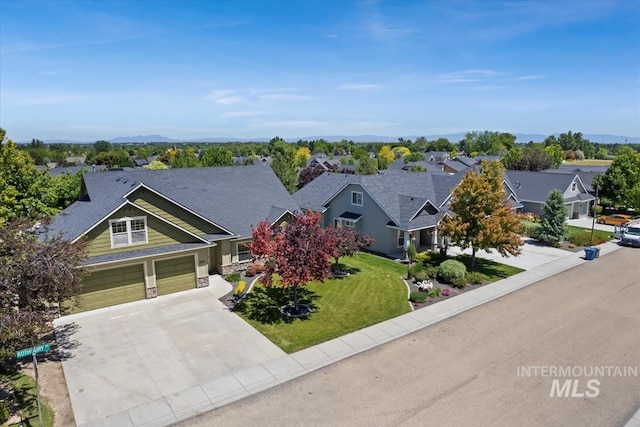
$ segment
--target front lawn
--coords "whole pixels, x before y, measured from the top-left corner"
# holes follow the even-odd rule
[[[573,226],[568,226],[568,235],[567,240],[576,245],[577,246],[588,246],[591,241],[591,229]],[[613,233],[606,231],[594,229],[593,232],[593,244],[595,245],[600,244],[613,239]]]
[[[291,353],[349,333],[411,311],[407,302],[407,289],[400,277],[406,275],[406,266],[374,255],[361,253],[354,256],[341,258],[340,262],[348,267],[352,274],[344,279],[331,279],[321,283],[312,283],[304,288],[299,288],[299,299],[312,305],[314,311],[308,319],[285,320],[279,312],[279,308],[291,301],[289,291],[284,291],[279,287],[264,288],[257,283],[244,301],[236,307],[235,311],[254,327],[286,352]]]
[[[22,411],[23,417],[23,424],[26,426],[35,426],[39,425],[38,411],[35,387],[35,380],[31,377],[25,374],[16,372],[8,372],[4,371],[0,367],[0,401],[4,399],[3,391],[8,392],[9,396],[6,402],[11,405],[15,405],[12,412]],[[54,426],[54,413],[47,403],[40,392],[43,421],[43,426]],[[18,417],[17,423],[7,424],[7,426],[20,425]]]
[[[470,267],[471,263],[471,255],[459,255],[454,258],[466,265],[468,271],[475,271],[483,274],[488,282],[498,281],[524,271],[524,270],[517,267],[511,266],[505,264],[499,263],[476,256],[475,262],[475,266],[472,270]]]

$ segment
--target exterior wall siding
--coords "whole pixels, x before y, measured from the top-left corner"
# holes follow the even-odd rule
[[[391,234],[390,229],[385,225],[391,220],[371,197],[364,191],[360,185],[352,184],[345,187],[331,202],[330,208],[323,214],[325,227],[333,226],[334,218],[338,217],[345,211],[363,215],[356,224],[356,230],[368,235],[374,239],[374,243],[369,249],[376,252],[384,253],[388,253],[391,246],[390,238]],[[363,206],[357,206],[351,204],[351,191],[363,192]]]
[[[144,212],[131,206],[125,206],[105,220],[86,235],[91,241],[88,252],[89,256],[97,256],[112,253],[117,253],[171,245],[179,243],[188,243],[197,241],[194,237],[158,219],[148,215]],[[147,220],[147,237],[148,243],[112,248],[109,226],[109,220],[137,216],[145,216]]]

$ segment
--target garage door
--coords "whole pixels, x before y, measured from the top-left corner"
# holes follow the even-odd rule
[[[158,295],[164,295],[175,292],[196,288],[196,283],[195,264],[193,256],[188,256],[162,261],[155,262],[156,282]]]
[[[140,264],[131,266],[93,272],[91,275],[84,279],[79,300],[80,304],[76,307],[72,311],[82,311],[105,307],[132,301],[141,300],[146,298],[143,266]]]

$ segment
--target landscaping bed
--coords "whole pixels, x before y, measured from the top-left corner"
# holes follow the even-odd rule
[[[509,277],[522,271],[521,269],[481,258],[476,258],[474,269],[470,269],[471,259],[470,255],[459,255],[455,257],[447,257],[436,254],[418,254],[419,262],[412,266],[412,276],[417,277],[408,281],[410,292],[409,302],[414,309],[422,308],[496,281]],[[443,277],[443,272],[441,266],[446,260],[448,264],[455,260],[465,266],[463,272],[458,272],[458,277],[454,278],[448,274],[444,274],[450,277]],[[458,263],[457,268],[461,268]]]

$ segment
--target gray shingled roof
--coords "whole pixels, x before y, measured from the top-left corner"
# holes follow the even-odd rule
[[[112,171],[94,174],[84,174],[83,179],[88,195],[88,200],[75,202],[54,219],[51,225],[52,232],[63,232],[67,238],[74,239],[81,235],[124,202],[124,196],[139,185],[143,184],[179,204],[233,233],[243,237],[251,235],[251,226],[269,218],[274,219],[287,211],[295,212],[301,209],[286,190],[271,169],[260,166],[235,167],[225,167],[155,170]]]
[[[522,201],[530,201],[544,203],[547,199],[549,194],[552,190],[556,189],[563,193],[567,190],[576,175],[572,174],[548,173],[508,170],[506,173],[512,186],[518,197]]]
[[[430,173],[417,173],[374,175],[363,176],[332,173],[324,173],[293,195],[301,208],[322,211],[335,195],[347,184],[358,184],[362,186],[388,215],[395,224],[402,228],[407,228],[411,218],[428,199],[434,206],[439,207],[446,199],[455,186],[461,181],[463,174],[454,174]]]

